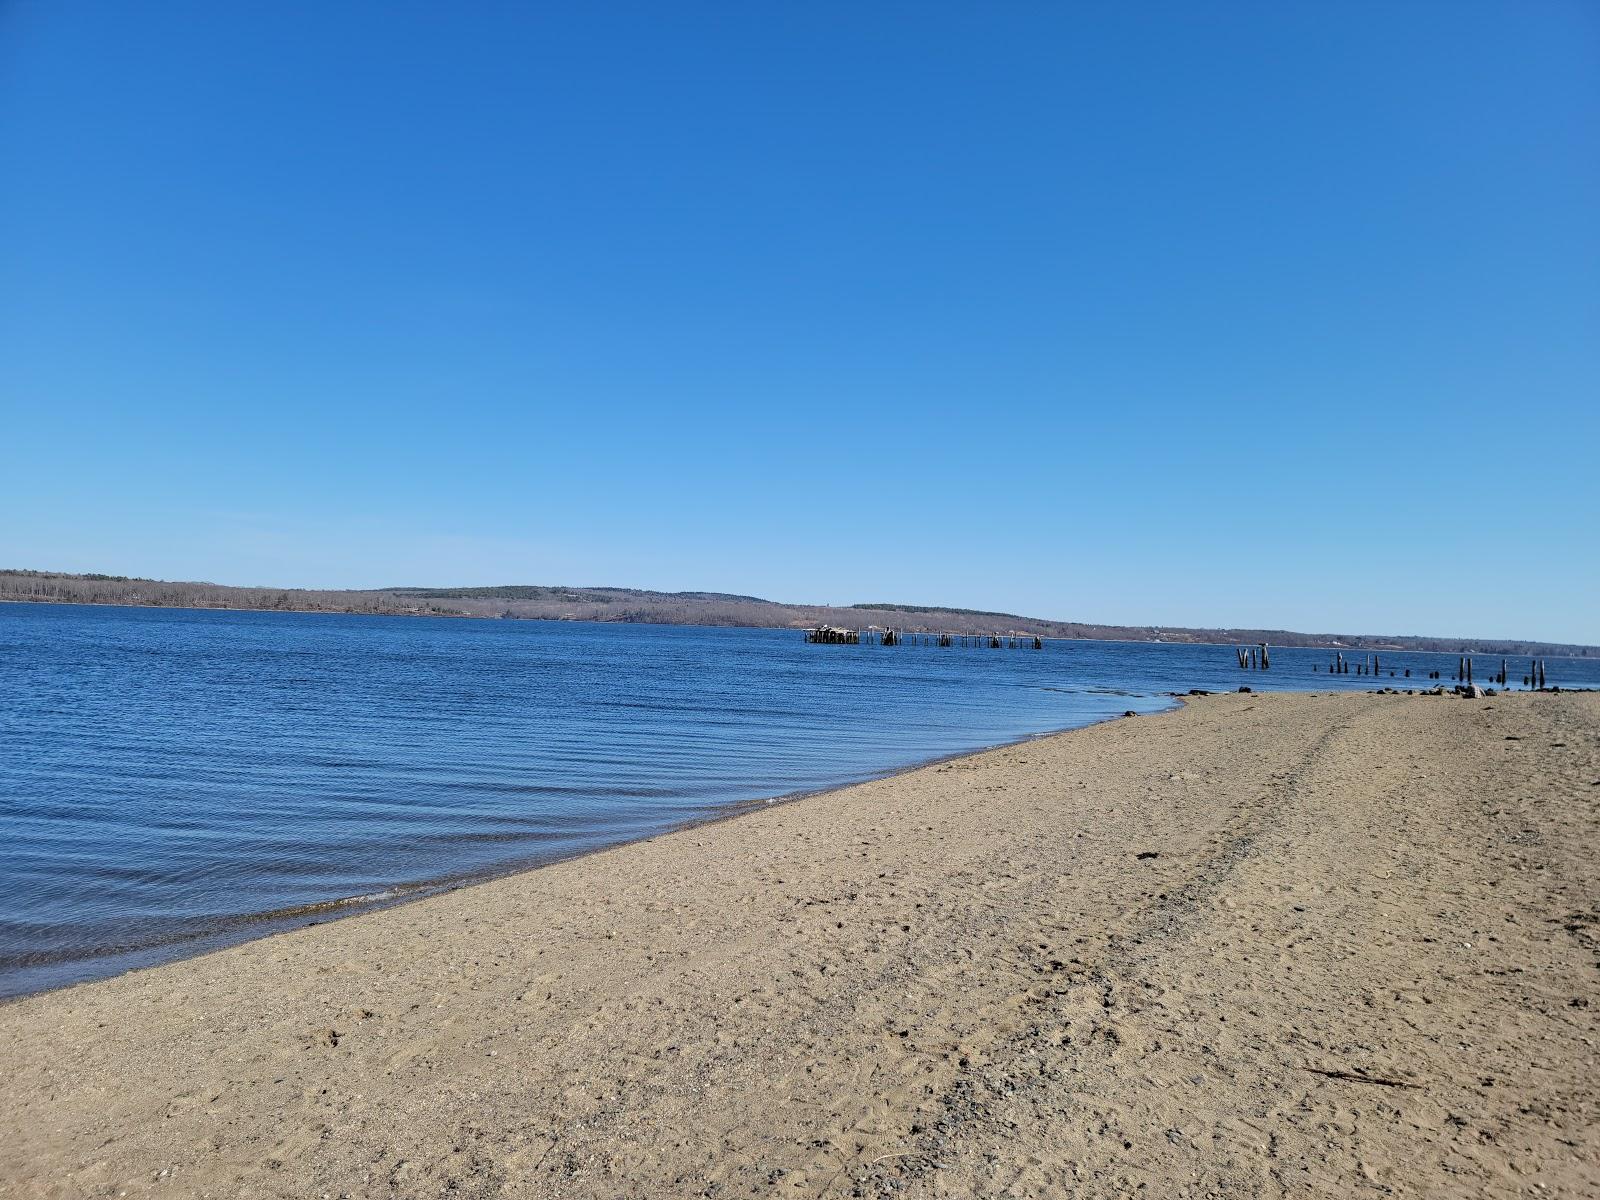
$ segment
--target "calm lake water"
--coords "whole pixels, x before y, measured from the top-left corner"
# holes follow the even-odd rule
[[[445,885],[653,834],[752,802],[879,775],[928,759],[1172,704],[1167,692],[1206,688],[1370,688],[1371,678],[1312,673],[1330,652],[1275,649],[1271,673],[1240,673],[1229,647],[1051,641],[1043,651],[806,645],[797,631],[48,606],[0,606],[0,997],[114,973]],[[1600,686],[1600,660],[1550,659],[1550,684]],[[1455,656],[1384,654],[1384,668],[1455,671]]]

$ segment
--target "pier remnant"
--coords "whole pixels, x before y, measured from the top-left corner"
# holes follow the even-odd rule
[[[862,641],[860,631],[824,625],[805,631],[807,643],[826,644],[858,644]]]
[[[910,631],[872,626],[864,629],[853,629],[827,625],[802,629],[806,643],[840,645],[874,644],[887,647],[906,646],[936,647],[946,649],[957,647],[978,647],[1045,650],[1045,640],[1042,635],[1013,631],[1002,633],[981,634],[940,631]]]

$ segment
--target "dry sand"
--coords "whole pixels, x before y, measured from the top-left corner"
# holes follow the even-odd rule
[[[0,1196],[394,1197],[1540,1195],[1600,1195],[1597,956],[1600,952],[1600,694],[1465,699],[1394,696],[1231,695],[950,762],[415,903],[0,1007]]]

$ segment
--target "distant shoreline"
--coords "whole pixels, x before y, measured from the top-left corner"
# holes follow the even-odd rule
[[[0,597],[0,605],[13,605],[19,607],[44,606],[163,610],[168,611],[281,613],[307,615],[395,617],[399,618],[422,617],[475,620],[506,619],[483,615],[464,613],[419,613],[395,611],[362,611],[327,608],[283,608],[237,605],[174,604],[121,602],[93,600],[80,601],[49,598]]]
[[[1600,656],[1600,646],[1524,639],[1296,632],[1291,630],[1099,624],[967,609],[904,605],[829,606],[788,604],[755,597],[708,592],[660,592],[639,589],[526,585],[460,588],[323,589],[250,587],[112,576],[0,569],[0,603],[86,605],[121,608],[310,613],[345,615],[534,620],[727,628],[801,629],[821,625],[984,636],[1034,636],[1055,640],[1203,645],[1255,645],[1367,652],[1401,652],[1586,658]]]
[[[797,633],[808,626],[801,624],[763,624],[629,619],[548,615],[509,616],[486,613],[378,610],[367,611],[331,608],[293,608],[229,605],[142,603],[0,596],[0,605],[141,609],[181,612],[231,612],[341,617],[420,618],[479,621],[498,620],[576,624],[670,627],[708,629],[766,629]],[[1275,649],[1319,649],[1370,652],[1427,653],[1516,656],[1530,653],[1544,657],[1579,659],[1600,656],[1600,647],[1544,643],[1521,643],[1518,650],[1501,649],[1497,644],[1478,644],[1442,650],[1377,640],[1268,642]],[[1198,638],[1039,634],[1044,641],[1228,647],[1254,643],[1243,640],[1221,640]],[[1594,650],[1595,655],[1572,652]]]

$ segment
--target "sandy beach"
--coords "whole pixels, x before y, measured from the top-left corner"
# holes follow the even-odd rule
[[[1505,695],[1479,700],[1396,695],[1228,695],[916,770],[447,894],[0,1007],[0,1197],[1280,1196],[1284,1195],[1589,1196],[1600,1194],[1600,836],[1600,694]]]

